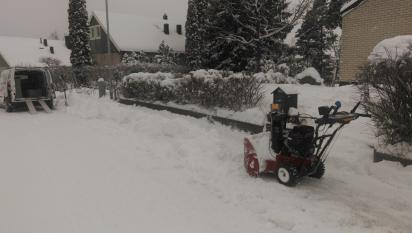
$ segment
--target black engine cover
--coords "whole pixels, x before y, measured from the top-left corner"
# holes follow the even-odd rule
[[[288,147],[290,151],[291,152],[295,153],[300,156],[307,157],[311,156],[313,154],[314,150],[314,127],[310,126],[296,126],[289,132],[288,139]]]

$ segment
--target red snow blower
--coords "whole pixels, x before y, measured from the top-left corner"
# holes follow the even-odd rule
[[[257,177],[261,174],[274,174],[280,183],[289,186],[295,186],[303,177],[307,176],[315,178],[321,178],[325,172],[325,160],[327,159],[329,149],[337,134],[343,127],[359,117],[369,117],[371,115],[355,113],[360,105],[360,101],[350,112],[338,112],[341,107],[341,103],[338,100],[333,107],[323,106],[318,109],[321,117],[317,118],[308,115],[290,114],[288,98],[282,98],[278,99],[274,98],[274,103],[268,117],[267,132],[249,137],[244,139],[244,165],[248,174],[253,177]],[[300,124],[305,119],[309,119],[314,120],[315,127]],[[277,89],[278,92],[283,90]]]

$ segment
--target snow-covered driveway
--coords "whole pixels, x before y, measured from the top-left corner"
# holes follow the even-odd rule
[[[61,107],[52,114],[41,113],[32,116],[25,112],[8,114],[0,109],[0,233],[121,233],[152,232],[178,233],[191,232],[201,233],[280,232],[373,232],[412,233],[412,169],[385,162],[376,165],[371,163],[371,149],[367,146],[373,138],[364,119],[346,128],[329,161],[325,178],[320,180],[305,179],[297,188],[289,188],[279,185],[274,178],[254,179],[247,176],[243,169],[242,155],[243,151],[242,141],[244,134],[219,125],[213,125],[209,122],[146,109],[120,105],[106,100],[100,100],[86,95],[72,94],[69,108]]]

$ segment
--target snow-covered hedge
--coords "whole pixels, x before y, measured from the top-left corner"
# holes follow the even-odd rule
[[[137,62],[131,65],[127,65],[123,64],[107,66],[87,66],[82,68],[81,71],[84,77],[87,79],[86,82],[89,85],[95,82],[100,78],[102,78],[107,81],[111,81],[116,80],[120,81],[124,76],[134,73],[142,72],[153,73],[159,72],[182,73],[188,73],[189,69],[184,66],[163,64],[149,63],[141,63]],[[48,67],[52,75],[54,82],[58,84],[65,83],[73,84],[75,86],[79,86],[78,80],[76,80],[74,71],[73,67],[57,66]]]
[[[122,92],[125,98],[135,98],[146,101],[151,101],[174,102],[180,104],[195,104],[207,107],[216,107],[227,108],[235,111],[256,105],[262,97],[261,88],[261,82],[252,76],[241,73],[237,73],[213,70],[200,70],[191,72],[187,75],[176,75],[168,73],[137,73],[129,75],[123,78],[122,83]]]
[[[264,72],[258,73],[253,75],[257,80],[263,83],[267,83],[284,84],[294,84],[296,83],[296,79],[289,77],[283,73],[281,72],[275,72],[271,70],[267,71],[269,72],[263,73]]]

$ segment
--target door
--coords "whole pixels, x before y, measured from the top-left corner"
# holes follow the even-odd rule
[[[10,97],[12,103],[13,101],[14,103],[16,94],[15,81],[15,70],[17,69],[13,68],[9,70],[10,89],[11,96]]]
[[[1,72],[0,77],[0,104],[3,105],[4,103],[4,99],[7,95],[7,80],[9,79],[9,75],[10,71],[9,70],[5,70]]]

